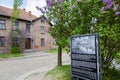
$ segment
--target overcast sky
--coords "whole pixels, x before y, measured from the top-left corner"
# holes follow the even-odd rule
[[[32,11],[32,15],[33,14],[39,17],[41,14],[38,10],[37,12],[36,6],[43,7],[47,4],[46,3],[45,0],[23,0],[23,4],[21,5],[21,9],[25,8],[27,11]],[[0,5],[5,6],[11,8],[13,7],[13,4],[14,0],[0,0]]]

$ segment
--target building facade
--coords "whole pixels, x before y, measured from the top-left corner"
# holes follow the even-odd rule
[[[6,7],[0,6],[0,53],[6,53],[10,51],[10,42],[11,30],[13,30],[13,34],[15,37],[13,39],[13,45],[16,45],[14,46],[21,44],[21,48],[23,48],[23,50],[27,50],[30,49],[38,51],[45,51],[55,48],[54,41],[54,40],[48,32],[48,31],[50,27],[51,26],[49,22],[48,23],[45,17],[39,17],[39,18],[33,15],[30,11],[28,13],[25,9],[21,10],[20,8],[20,15],[18,19],[17,19],[15,23],[12,23],[10,19],[12,13],[12,9]],[[24,39],[25,40],[20,42],[20,39],[21,41],[23,37]]]

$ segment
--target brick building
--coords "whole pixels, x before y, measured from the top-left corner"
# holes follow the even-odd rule
[[[12,24],[10,19],[12,13],[12,9],[6,7],[0,6],[0,53],[5,53],[10,51],[10,42],[9,44],[10,39],[7,40],[7,41],[3,39],[7,39],[7,37],[10,37],[11,27],[12,25],[13,24],[13,28],[15,32],[18,29],[22,31],[22,30],[26,32],[27,36],[25,36],[25,41],[23,45],[22,44],[22,48],[25,49],[23,50],[30,49],[38,51],[44,51],[49,50],[54,48],[56,46],[52,43],[54,43],[54,39],[51,36],[47,31],[49,29],[50,25],[51,24],[47,22],[46,18],[42,17],[37,17],[32,14],[31,14],[30,10],[28,13],[25,9],[20,9],[20,15],[16,22]],[[17,40],[19,39],[15,38],[13,41],[13,42],[16,46],[17,43]],[[21,44],[20,42],[19,44]],[[15,36],[15,33],[14,34]]]

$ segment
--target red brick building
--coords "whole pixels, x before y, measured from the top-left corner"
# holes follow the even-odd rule
[[[30,49],[38,51],[44,51],[49,50],[54,48],[56,46],[52,43],[54,43],[54,39],[51,36],[47,31],[49,29],[50,25],[51,24],[47,22],[46,18],[42,17],[37,17],[32,14],[31,14],[30,10],[28,13],[25,9],[20,9],[20,15],[16,22],[14,24],[13,29],[17,29],[21,30],[24,29],[27,33],[30,36],[25,36],[25,42],[22,46],[23,50]],[[12,9],[6,7],[0,6],[0,53],[5,53],[10,51],[10,45],[9,40],[10,42],[9,38],[8,41],[4,40],[6,38],[9,36],[10,36],[11,26],[12,26],[10,18],[12,13]],[[17,39],[15,39],[14,42],[14,44],[17,44]]]

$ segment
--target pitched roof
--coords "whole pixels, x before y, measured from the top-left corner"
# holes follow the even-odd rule
[[[35,19],[38,18],[34,15],[30,13],[32,12],[28,12],[24,10],[20,9],[20,14],[19,19],[30,21]],[[6,7],[0,6],[0,15],[6,16],[10,17],[12,13],[12,9]]]

